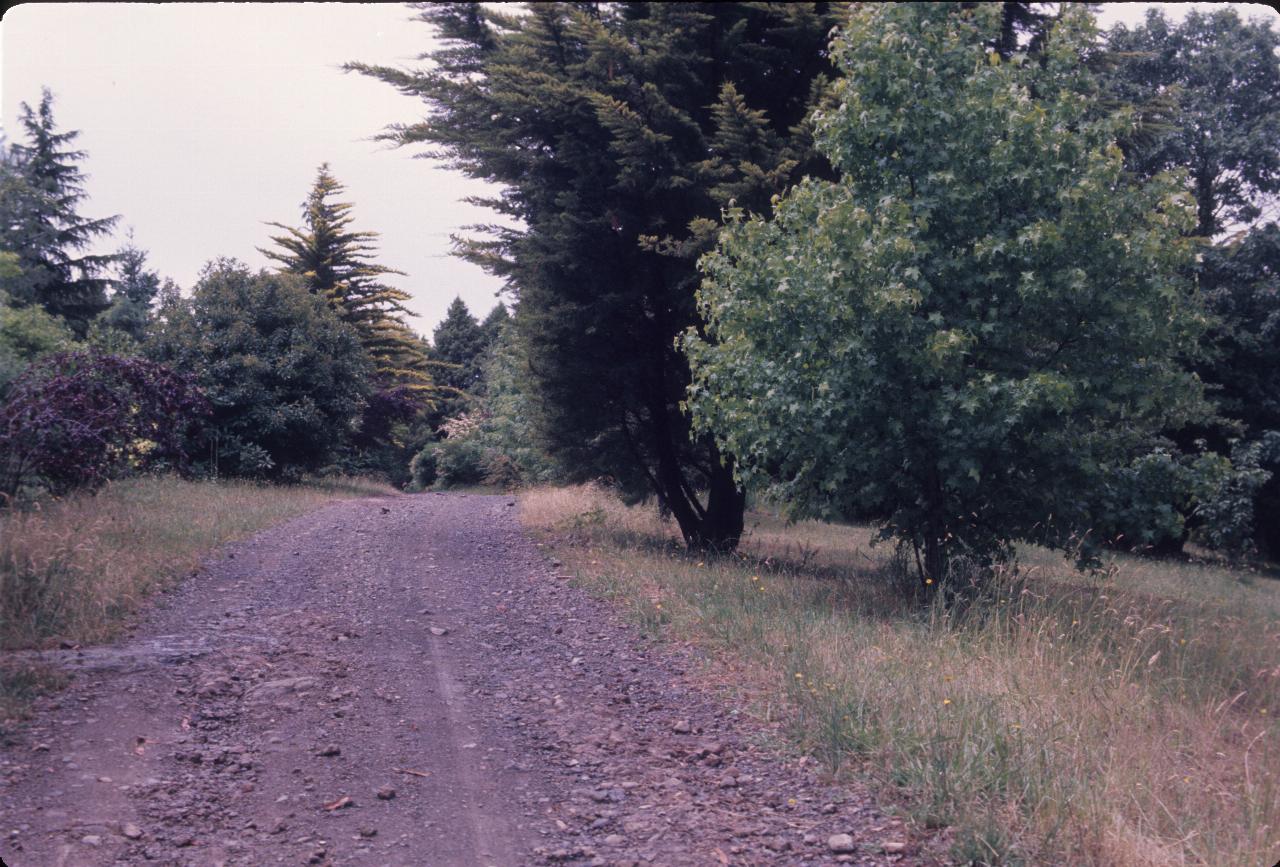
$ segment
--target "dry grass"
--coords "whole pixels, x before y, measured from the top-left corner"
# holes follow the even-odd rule
[[[195,568],[204,554],[217,546],[312,509],[335,498],[391,493],[391,489],[365,480],[340,479],[293,486],[267,486],[244,482],[191,482],[169,477],[135,479],[115,484],[95,495],[78,495],[22,511],[0,513],[0,649],[48,645],[61,640],[84,644],[107,639],[149,593]]]
[[[681,554],[673,530],[649,509],[627,509],[599,489],[533,490],[522,497],[522,518],[563,542],[557,551],[588,586],[626,606],[646,629],[701,643],[744,686],[758,714],[783,716],[797,741],[832,767],[853,766],[876,777],[922,826],[949,826],[958,861],[981,864],[1190,865],[1264,865],[1280,857],[1280,739],[1271,720],[1280,709],[1280,581],[1224,568],[1120,558],[1102,576],[1082,576],[1045,551],[1025,551],[1022,573],[1001,576],[999,601],[960,613],[919,606],[902,590],[902,565],[863,528],[807,523],[788,526],[772,515],[755,515],[742,551],[734,557],[699,559]]]

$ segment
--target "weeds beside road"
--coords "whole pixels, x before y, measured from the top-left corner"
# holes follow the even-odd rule
[[[1021,575],[1004,577],[999,600],[958,614],[910,600],[889,548],[871,548],[867,529],[808,523],[789,526],[770,516],[758,514],[739,555],[719,558],[688,557],[651,510],[627,509],[597,489],[534,490],[521,499],[524,522],[561,541],[556,551],[587,586],[628,608],[646,628],[712,649],[721,678],[759,715],[782,719],[800,746],[824,760],[834,772],[848,765],[867,772],[898,797],[915,822],[953,828],[955,856],[963,862],[1002,864],[1183,865],[1272,864],[1280,853],[1280,743],[1272,721],[1280,709],[1280,582],[1223,567],[1119,558],[1105,576],[1083,576],[1045,552],[1026,551]]]
[[[203,556],[220,545],[305,512],[335,498],[391,493],[389,487],[363,479],[336,479],[289,486],[275,486],[236,481],[196,482],[170,477],[148,477],[118,482],[94,495],[83,494],[0,513],[0,650],[44,646],[58,643],[85,644],[109,639],[147,596],[197,567]],[[0,721],[20,713],[30,695],[55,679],[51,673],[25,666],[5,665],[0,668]]]

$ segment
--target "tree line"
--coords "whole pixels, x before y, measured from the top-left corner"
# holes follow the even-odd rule
[[[1275,194],[1280,190],[1280,78],[1274,29],[1223,10],[1100,32],[1089,9],[1068,3],[906,4],[536,4],[517,14],[472,3],[418,5],[438,41],[426,69],[348,65],[425,102],[427,119],[386,129],[386,140],[426,151],[503,190],[487,204],[520,225],[461,240],[459,253],[509,281],[522,385],[539,403],[529,420],[542,447],[571,479],[606,478],[634,497],[654,496],[693,548],[733,549],[741,533],[745,490],[769,492],[795,515],[874,522],[916,554],[923,583],[944,583],[957,561],[986,567],[1026,539],[1072,550],[1086,562],[1104,545],[1172,553],[1191,541],[1219,549],[1280,555]]]
[[[354,230],[338,182],[322,167],[297,227],[274,224],[273,273],[215,260],[188,298],[160,284],[136,249],[110,262],[81,254],[112,223],[78,218],[78,157],[39,109],[25,115],[30,143],[9,149],[3,177],[5,334],[22,332],[23,354],[67,340],[111,348],[133,339],[150,362],[191,373],[209,405],[188,462],[220,471],[283,477],[339,464],[418,485],[605,480],[632,501],[653,497],[694,549],[732,550],[740,540],[748,492],[777,500],[794,515],[873,523],[913,554],[922,584],[932,589],[1008,557],[1019,540],[1066,549],[1087,563],[1105,546],[1173,554],[1191,542],[1221,551],[1280,557],[1280,226],[1280,64],[1275,30],[1227,9],[1100,32],[1087,6],[1037,3],[868,4],[642,3],[535,3],[518,12],[476,3],[413,4],[435,38],[424,70],[347,64],[424,102],[424,120],[387,127],[383,139],[428,153],[500,190],[484,202],[507,221],[457,241],[457,253],[504,279],[512,304],[481,324],[457,301],[428,344],[405,326],[404,296],[374,257],[373,234]],[[62,192],[45,198],[59,241],[19,204],[35,182]],[[314,330],[313,353],[291,347],[280,329]]]
[[[499,329],[506,309],[499,305],[482,331],[459,299],[436,332],[435,346],[407,325],[409,293],[387,282],[401,273],[377,262],[377,233],[356,230],[343,187],[325,164],[319,168],[296,227],[271,221],[271,245],[259,249],[277,267],[255,272],[241,262],[223,257],[211,259],[188,294],[147,266],[147,254],[130,240],[116,254],[88,253],[121,219],[83,216],[85,152],[72,146],[79,132],[60,130],[54,119],[54,97],[46,89],[38,106],[21,105],[22,140],[5,149],[0,160],[0,494],[9,499],[100,485],[117,474],[155,468],[288,481],[316,472],[374,473],[407,482],[410,457],[438,435],[442,411],[458,410],[476,376],[477,359]],[[478,337],[455,336],[460,323],[473,325]]]

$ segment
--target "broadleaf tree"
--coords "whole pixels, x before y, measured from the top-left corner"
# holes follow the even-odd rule
[[[825,46],[842,4],[678,3],[532,3],[519,15],[476,3],[415,4],[439,37],[430,68],[419,71],[348,64],[424,101],[430,110],[424,122],[390,127],[384,137],[401,145],[427,145],[450,165],[501,189],[482,201],[504,219],[486,237],[462,240],[459,253],[503,278],[516,301],[514,319],[527,360],[530,388],[542,405],[540,437],[552,454],[579,478],[608,478],[637,499],[649,493],[674,517],[690,547],[733,548],[742,532],[744,495],[734,479],[732,460],[708,434],[695,435],[681,404],[689,378],[688,364],[673,340],[696,322],[696,259],[714,240],[722,208],[735,196],[743,207],[768,211],[772,195],[806,172],[824,172],[804,121],[830,68]]]
[[[1197,222],[1192,232],[1206,244],[1193,270],[1215,320],[1203,341],[1208,350],[1195,366],[1218,407],[1222,421],[1209,426],[1192,426],[1173,434],[1184,450],[1210,449],[1223,457],[1234,454],[1251,456],[1240,469],[1248,479],[1269,472],[1270,480],[1251,488],[1257,492],[1251,514],[1236,514],[1237,520],[1254,524],[1257,547],[1272,558],[1280,558],[1280,456],[1266,446],[1270,432],[1280,432],[1280,308],[1276,293],[1280,270],[1280,230],[1276,222],[1280,174],[1280,35],[1271,22],[1257,17],[1243,21],[1233,8],[1191,13],[1175,23],[1155,9],[1136,27],[1117,26],[1107,33],[1107,45],[1115,61],[1106,78],[1109,89],[1123,100],[1164,103],[1160,129],[1129,152],[1130,167],[1145,177],[1170,168],[1182,168],[1197,204]],[[1181,532],[1165,540],[1164,549],[1177,550],[1192,530],[1216,533],[1207,516],[1219,520],[1225,509],[1215,503],[1184,509]]]
[[[688,398],[700,427],[721,436],[747,479],[771,483],[800,515],[879,521],[885,533],[915,550],[920,579],[933,590],[953,579],[958,557],[983,567],[1010,553],[1012,540],[1029,538],[1061,546],[1090,526],[1092,498],[1113,471],[1151,449],[1159,431],[1207,411],[1197,381],[1175,359],[1179,347],[1196,339],[1204,320],[1198,301],[1178,275],[1193,252],[1183,234],[1194,221],[1194,205],[1175,177],[1142,182],[1126,171],[1117,142],[1135,123],[1132,109],[1099,117],[1085,58],[1096,38],[1092,16],[1084,7],[1064,7],[1034,63],[995,51],[1003,20],[998,4],[868,4],[855,9],[832,47],[842,77],[833,85],[833,107],[816,117],[819,144],[840,173],[838,181],[806,180],[784,195],[771,219],[735,214],[716,250],[703,259],[702,307],[708,336],[690,330],[685,339],[695,374]]]

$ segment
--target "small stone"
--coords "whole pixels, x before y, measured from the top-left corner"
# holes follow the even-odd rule
[[[625,842],[625,838],[618,834],[610,834],[604,838],[604,844],[611,846],[622,846]]]
[[[836,834],[829,837],[827,843],[830,850],[836,853],[847,853],[855,851],[855,843],[851,835],[847,834]]]
[[[447,628],[437,627],[430,627],[430,631],[432,635],[439,636],[445,636],[448,632]]]
[[[377,790],[376,797],[381,800],[392,800],[396,795],[396,790],[390,786],[383,786]]]
[[[136,840],[141,838],[142,834],[142,830],[136,825],[132,823],[126,823],[122,829],[123,836],[131,840]]]
[[[370,827],[362,827],[358,829],[360,837],[371,838],[377,835],[377,829]]]
[[[333,757],[338,756],[342,753],[340,747],[336,745],[328,745],[318,750],[317,755],[321,757]]]
[[[691,724],[686,720],[676,721],[672,727],[673,732],[680,734],[689,734],[692,730]]]
[[[820,812],[827,815],[834,814],[837,810],[837,806],[833,803],[827,803],[822,806]]]
[[[80,842],[88,846],[96,847],[100,845],[102,841],[100,835],[90,834],[82,837]]]
[[[886,854],[894,854],[903,853],[906,849],[906,843],[899,841],[887,841],[881,844],[881,850]]]

